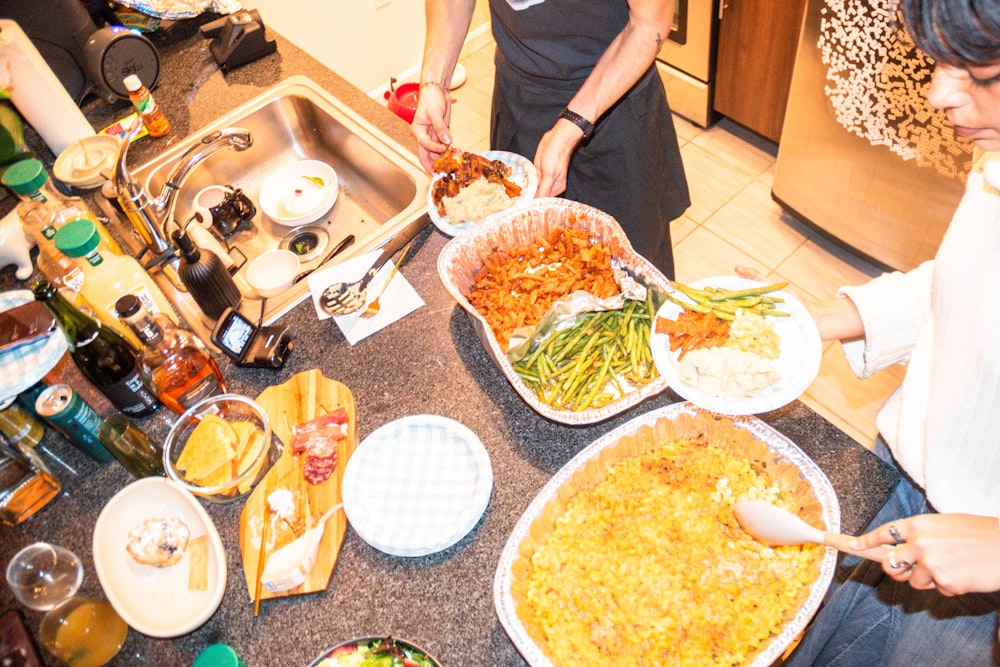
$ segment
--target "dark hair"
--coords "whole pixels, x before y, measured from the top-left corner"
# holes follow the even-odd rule
[[[949,64],[987,64],[1000,61],[1000,0],[902,0],[902,12],[907,29],[919,48],[933,59]]]

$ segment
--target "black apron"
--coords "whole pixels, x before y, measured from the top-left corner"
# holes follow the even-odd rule
[[[632,89],[597,121],[593,137],[579,145],[571,158],[564,197],[590,205],[611,214],[621,225],[634,249],[653,263],[669,278],[675,277],[669,223],[685,212],[690,200],[671,112],[656,68],[652,65]],[[493,0],[495,34],[498,20],[502,19],[506,37],[497,39],[496,74],[491,117],[491,149],[512,151],[533,160],[541,136],[555,124],[559,113],[570,101],[587,77],[564,79],[561,74],[590,71],[597,60],[584,68],[577,62],[555,68],[553,77],[525,72],[506,57],[502,44],[511,38],[510,28],[520,23],[530,24],[534,33],[541,26],[559,26],[552,30],[573,34],[569,43],[593,44],[581,37],[587,26],[571,27],[564,19],[572,14],[573,1],[549,0],[516,13],[502,0]],[[537,56],[541,49],[514,50],[523,67],[545,68],[546,59],[526,59],[526,55]],[[551,47],[545,57],[556,57]],[[589,8],[602,5],[584,2]],[[594,20],[588,13],[586,23]]]

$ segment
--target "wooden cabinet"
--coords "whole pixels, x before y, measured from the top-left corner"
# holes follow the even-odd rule
[[[722,0],[721,20],[719,25],[714,98],[714,110],[774,142],[779,140],[786,106],[805,0]]]

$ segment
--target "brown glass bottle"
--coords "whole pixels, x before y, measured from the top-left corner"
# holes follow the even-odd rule
[[[130,294],[120,297],[116,303],[117,314],[134,332],[144,346],[138,356],[138,369],[144,385],[166,405],[179,414],[195,403],[209,396],[226,392],[226,384],[216,363],[201,341],[192,332],[174,326],[166,317],[158,320],[151,316],[138,297]]]

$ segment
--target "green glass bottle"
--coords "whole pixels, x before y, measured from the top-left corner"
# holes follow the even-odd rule
[[[66,335],[71,355],[84,376],[122,412],[129,416],[140,417],[154,413],[160,404],[142,383],[137,363],[137,352],[133,346],[114,330],[78,310],[47,281],[38,281],[32,287],[34,297],[48,307]]]

